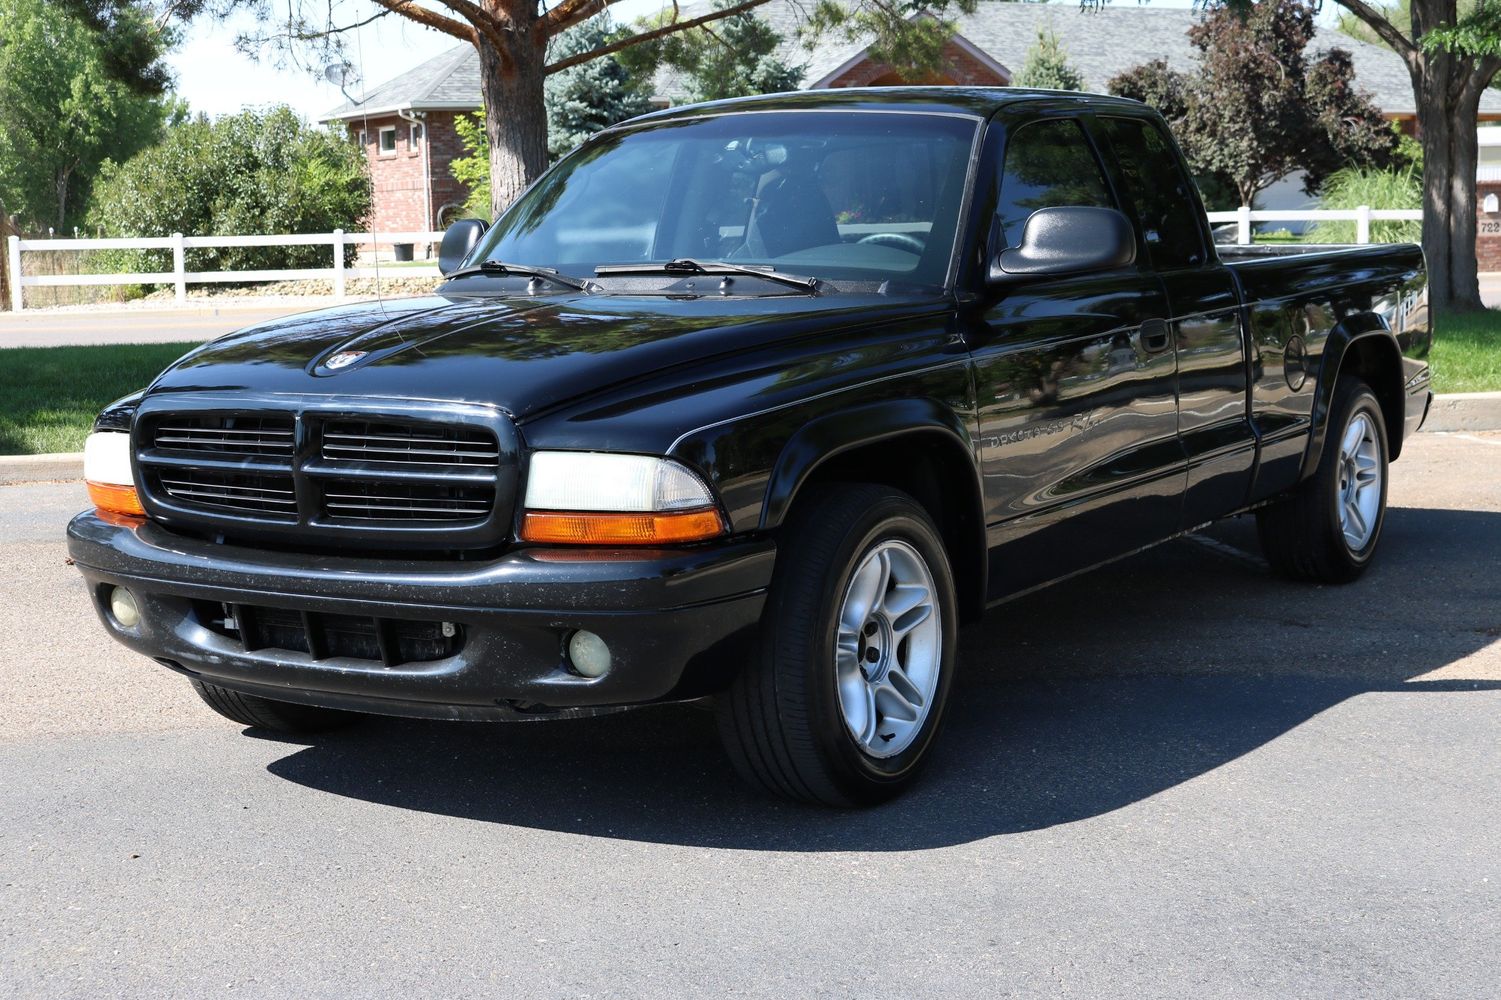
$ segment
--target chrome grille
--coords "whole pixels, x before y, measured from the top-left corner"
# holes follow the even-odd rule
[[[461,521],[486,518],[494,505],[494,486],[427,482],[405,483],[339,479],[329,481],[324,488],[324,506],[330,517],[369,520]]]
[[[427,424],[414,424],[362,421],[333,421],[325,425],[322,440],[322,457],[328,461],[393,463],[407,465],[452,465],[493,468],[498,464],[499,455],[497,443],[493,435],[483,429]]]
[[[223,410],[214,397],[169,410],[170,399],[142,408],[133,435],[144,505],[150,515],[170,524],[214,532],[217,537],[321,542],[336,545],[355,539],[381,547],[424,550],[489,548],[508,540],[517,476],[515,435],[508,417],[487,408],[461,405],[426,409],[409,419],[398,410]]]
[[[206,415],[202,416],[175,416],[158,422],[155,426],[152,442],[155,448],[173,452],[205,453],[223,455],[292,456],[294,443],[293,422],[290,418],[268,418],[228,415]]]
[[[290,475],[247,473],[228,473],[215,470],[175,468],[156,473],[156,480],[163,492],[175,500],[188,505],[215,508],[236,513],[261,515],[295,521],[297,506],[293,481]]]

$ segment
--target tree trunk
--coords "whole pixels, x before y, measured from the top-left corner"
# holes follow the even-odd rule
[[[1430,302],[1440,313],[1481,309],[1477,272],[1476,241],[1477,230],[1476,193],[1478,102],[1485,85],[1477,61],[1440,52],[1424,53],[1413,75],[1424,157],[1422,241],[1428,267]]]
[[[491,216],[498,216],[546,168],[548,129],[543,90],[546,44],[538,18],[524,28],[519,21],[506,37],[510,44],[503,53],[482,42],[479,46],[482,94],[490,152]]]
[[[1459,18],[1458,0],[1413,0],[1410,6],[1412,47],[1404,52],[1412,80],[1424,159],[1422,240],[1428,269],[1430,302],[1438,312],[1482,309],[1478,286],[1476,243],[1477,228],[1476,179],[1478,155],[1478,103],[1501,64],[1494,56],[1471,57],[1443,49],[1423,49],[1422,39],[1429,31],[1454,25]]]
[[[9,220],[4,204],[0,201],[0,312],[10,309],[11,304],[10,279],[19,279],[19,275],[11,276],[8,271],[9,265],[8,238],[12,232]],[[20,235],[18,229],[15,235]]]
[[[55,179],[55,190],[57,201],[57,208],[55,230],[60,236],[63,232],[68,202],[68,196],[73,166],[60,169]]]

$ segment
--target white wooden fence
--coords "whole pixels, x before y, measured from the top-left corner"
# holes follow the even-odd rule
[[[375,276],[377,272],[416,277],[437,274],[437,259],[419,264],[377,267],[345,267],[344,248],[353,245],[427,244],[441,242],[443,232],[352,233],[336,230],[331,233],[189,237],[177,232],[168,237],[77,239],[21,239],[13,235],[7,240],[13,311],[23,310],[23,288],[50,286],[173,284],[177,303],[185,302],[187,284],[301,280],[318,279],[331,281],[334,296],[345,296],[346,278]],[[106,250],[114,249],[171,249],[173,264],[171,271],[92,274],[27,274],[22,268],[23,255],[28,252]],[[204,248],[288,246],[321,245],[328,246],[332,266],[324,268],[194,271],[185,270],[185,250]]]
[[[349,233],[336,229],[333,233],[189,237],[179,233],[159,238],[59,239],[8,239],[12,308],[19,312],[23,307],[23,288],[44,286],[173,284],[177,303],[185,302],[187,284],[301,280],[314,279],[330,280],[334,296],[344,297],[346,278],[375,276],[377,267],[345,267],[343,250],[346,246],[408,243],[423,245],[442,241],[442,232]],[[21,266],[24,253],[44,250],[171,249],[174,264],[171,271],[98,274],[25,274]],[[251,247],[323,244],[330,248],[331,267],[298,269],[186,271],[185,250],[199,248]],[[1357,243],[1370,243],[1372,221],[1421,221],[1422,210],[1380,210],[1365,206],[1352,210],[1253,210],[1243,206],[1236,211],[1208,213],[1211,224],[1236,223],[1238,244],[1251,244],[1254,222],[1355,221]],[[388,274],[419,276],[437,273],[436,260],[426,264],[382,269]]]
[[[1243,245],[1252,243],[1252,225],[1257,222],[1352,221],[1356,223],[1356,242],[1362,244],[1371,243],[1370,225],[1374,221],[1422,221],[1422,209],[1373,209],[1366,205],[1352,210],[1321,210],[1309,209],[1287,210],[1254,210],[1242,205],[1237,210],[1207,213],[1211,225],[1235,223],[1237,227],[1237,244]]]

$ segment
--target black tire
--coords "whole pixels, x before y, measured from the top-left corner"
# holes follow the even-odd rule
[[[305,734],[323,732],[348,726],[364,718],[358,713],[278,701],[234,691],[193,679],[192,686],[203,701],[219,715],[244,726],[292,734]]]
[[[924,509],[908,495],[887,487],[870,485],[823,486],[800,500],[783,529],[757,650],[716,706],[721,736],[732,762],[746,781],[773,794],[810,803],[840,807],[871,805],[891,798],[910,785],[927,758],[940,724],[954,674],[956,600],[950,565],[941,538]],[[937,633],[940,648],[935,688],[905,750],[881,758],[866,752],[846,724],[839,705],[835,664],[836,624],[850,581],[865,556],[885,541],[896,541],[920,556],[933,580],[932,598],[940,617]]]
[[[1385,419],[1378,401],[1365,382],[1353,376],[1342,376],[1337,386],[1322,454],[1315,473],[1286,498],[1257,512],[1258,535],[1264,554],[1274,571],[1290,579],[1328,583],[1348,583],[1358,578],[1369,566],[1379,545],[1386,509],[1389,451]],[[1340,519],[1342,484],[1341,441],[1354,420],[1363,415],[1373,430],[1378,453],[1379,501],[1373,530],[1357,549],[1345,538]]]

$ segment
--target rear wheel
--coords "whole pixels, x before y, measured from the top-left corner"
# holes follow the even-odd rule
[[[909,784],[924,764],[940,723],[953,675],[956,599],[944,545],[925,510],[906,494],[881,486],[847,485],[819,489],[801,502],[784,530],[758,651],[718,704],[721,733],[730,757],[744,778],[774,794],[815,803],[845,807],[890,799]]]
[[[1360,577],[1373,559],[1384,523],[1389,452],[1385,423],[1379,403],[1365,382],[1347,375],[1339,380],[1324,449],[1316,472],[1289,497],[1257,512],[1257,528],[1263,550],[1274,570],[1289,578],[1332,583],[1348,582]]]
[[[324,732],[353,724],[364,717],[358,713],[278,701],[235,691],[194,679],[190,682],[202,700],[218,714],[244,726],[294,734]]]

